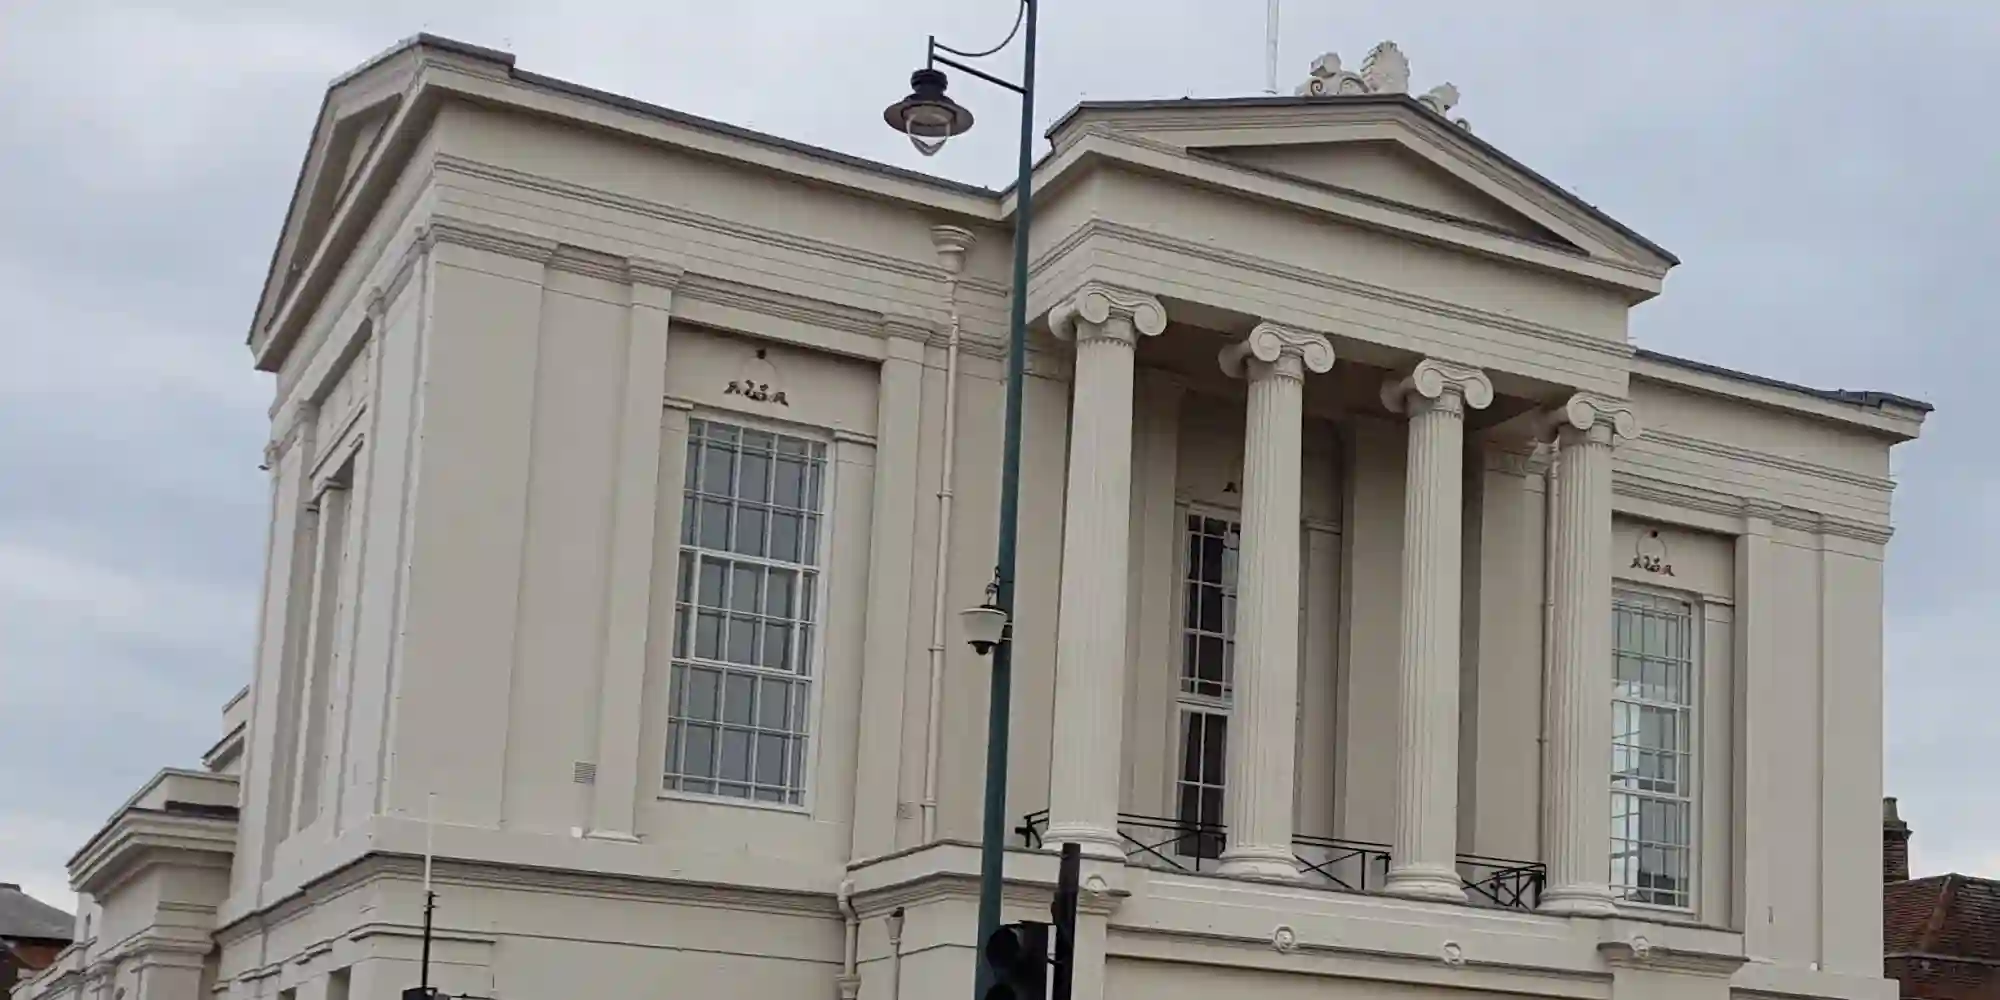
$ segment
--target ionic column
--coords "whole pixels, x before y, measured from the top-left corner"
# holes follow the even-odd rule
[[[1624,400],[1580,392],[1546,418],[1558,442],[1552,502],[1555,506],[1551,591],[1553,614],[1551,675],[1547,686],[1547,779],[1544,859],[1549,873],[1539,908],[1549,913],[1603,915],[1616,912],[1608,883],[1611,714],[1612,447],[1617,439],[1637,436],[1637,419]]]
[[[1050,328],[1057,337],[1076,341],[1076,350],[1060,593],[1049,822],[1045,843],[1077,842],[1085,854],[1122,861],[1124,856],[1116,824],[1122,764],[1123,685],[1127,668],[1126,638],[1135,348],[1138,337],[1161,334],[1167,321],[1162,305],[1150,297],[1089,283],[1050,313]]]
[[[1427,358],[1407,376],[1384,385],[1381,398],[1392,411],[1408,414],[1398,705],[1399,721],[1397,805],[1391,864],[1384,891],[1403,896],[1462,901],[1465,893],[1456,870],[1459,652],[1461,640],[1461,548],[1465,408],[1484,409],[1494,397],[1491,382],[1479,369]]]
[[[1264,323],[1219,356],[1225,373],[1249,380],[1244,461],[1232,713],[1229,721],[1225,805],[1227,844],[1220,860],[1222,874],[1290,878],[1299,873],[1292,846],[1298,689],[1300,502],[1304,373],[1329,371],[1336,357],[1326,337]]]

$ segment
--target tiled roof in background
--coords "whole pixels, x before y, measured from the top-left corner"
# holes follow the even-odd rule
[[[2000,1000],[2000,881],[1954,874],[1884,884],[1884,945],[1886,973],[1901,982],[1901,997],[1928,1000]]]
[[[35,939],[69,941],[73,935],[74,918],[71,914],[33,898],[22,891],[19,886],[11,883],[0,883],[0,938],[13,939]]]

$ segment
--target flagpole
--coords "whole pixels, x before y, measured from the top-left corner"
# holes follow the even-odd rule
[[[1277,77],[1280,33],[1279,26],[1280,0],[1267,0],[1266,78],[1265,92],[1269,95],[1277,95]]]
[[[424,902],[420,968],[420,989],[429,994],[430,983],[429,979],[435,898],[432,888],[436,794],[432,792],[427,794],[427,806],[425,820],[425,837],[423,867],[423,890]]]

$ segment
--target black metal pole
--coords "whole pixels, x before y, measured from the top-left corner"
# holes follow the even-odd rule
[[[1057,887],[1050,909],[1055,933],[1053,982],[1049,1000],[1072,1000],[1075,960],[1076,928],[1080,889],[1080,844],[1065,841],[1062,846]]]
[[[434,891],[426,890],[423,917],[423,927],[420,964],[420,987],[428,996],[430,984],[429,976],[431,959],[434,908],[436,895]]]
[[[1023,395],[1027,322],[1028,272],[1032,187],[1035,68],[1038,0],[1024,0],[1025,31],[1015,216],[1012,302],[1010,316],[1005,421],[996,566],[996,605],[1005,613],[1007,626],[992,654],[977,939],[982,947],[1000,925],[1005,841],[1010,712]],[[976,966],[974,999],[981,1000],[992,979],[992,971],[982,955]]]

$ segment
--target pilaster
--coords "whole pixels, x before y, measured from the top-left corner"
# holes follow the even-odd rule
[[[1135,350],[1139,337],[1161,334],[1167,323],[1164,308],[1153,298],[1089,282],[1049,314],[1052,333],[1077,344],[1059,598],[1056,686],[1050,794],[1050,825],[1045,839],[1051,846],[1076,841],[1087,855],[1122,861],[1124,855],[1116,824],[1123,747],[1122,734],[1126,656]]]
[[[879,372],[876,438],[876,484],[870,544],[862,687],[862,718],[870,721],[859,729],[853,849],[856,857],[885,853],[902,845],[898,833],[900,763],[905,735],[904,700],[908,679],[909,632],[913,624],[912,573],[916,552],[915,526],[918,513],[923,384],[922,343],[908,338],[892,338]]]
[[[628,260],[626,274],[630,286],[624,384],[620,410],[616,484],[613,492],[611,563],[599,690],[598,740],[589,837],[636,842],[635,819],[642,741],[641,702],[645,676],[654,571],[656,514],[662,495],[661,470],[667,347],[672,295],[680,270],[645,259]],[[667,502],[678,508],[678,501],[669,494]]]
[[[1489,406],[1493,397],[1492,383],[1480,369],[1426,358],[1406,376],[1383,386],[1382,400],[1390,410],[1408,415],[1400,656],[1399,661],[1397,802],[1391,866],[1384,891],[1413,897],[1462,901],[1465,893],[1455,867],[1459,709],[1464,411]]]

